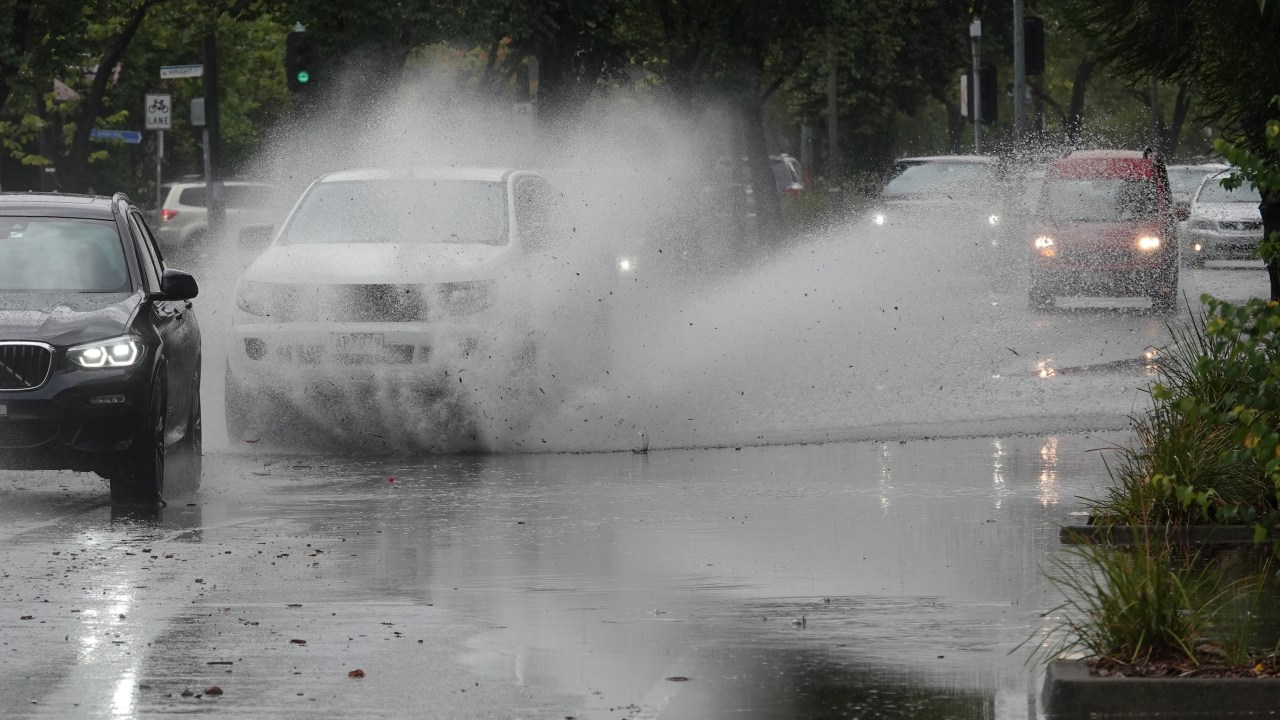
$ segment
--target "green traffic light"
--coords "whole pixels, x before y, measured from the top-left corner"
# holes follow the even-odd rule
[[[297,82],[304,84],[309,82],[310,77],[309,72],[305,71],[299,71],[296,76]]]

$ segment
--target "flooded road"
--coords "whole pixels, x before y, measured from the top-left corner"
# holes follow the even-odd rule
[[[1023,651],[1009,654],[1038,625],[1055,598],[1037,569],[1057,550],[1056,528],[1106,477],[1097,449],[1124,436],[1065,435],[613,454],[443,457],[405,463],[226,453],[207,456],[205,490],[148,518],[113,511],[93,476],[0,473],[0,634],[0,713],[5,717],[127,717],[202,712],[234,717],[355,717],[798,718],[1031,718],[1037,681]]]

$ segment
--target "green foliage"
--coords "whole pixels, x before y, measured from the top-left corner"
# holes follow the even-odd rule
[[[1069,0],[1070,14],[1082,34],[1090,38],[1101,59],[1139,85],[1153,79],[1195,87],[1203,103],[1203,116],[1222,120],[1232,129],[1243,134],[1244,144],[1258,150],[1263,145],[1261,133],[1270,99],[1280,87],[1280,64],[1274,61],[1274,42],[1280,35],[1280,8],[1277,3],[1225,2],[1218,0]]]
[[[1116,547],[1084,543],[1067,548],[1044,574],[1066,599],[1045,615],[1053,618],[1047,631],[1036,631],[1023,644],[1036,642],[1032,656],[1048,661],[1078,651],[1104,662],[1122,664],[1184,659],[1196,664],[1206,656],[1215,656],[1235,666],[1251,666],[1258,662],[1275,663],[1280,640],[1280,604],[1270,556],[1247,548],[1205,556],[1157,541],[1137,527],[1138,542],[1134,546]]]
[[[1073,545],[1054,560],[1052,571],[1046,573],[1049,580],[1067,599],[1049,611],[1048,615],[1061,614],[1049,632],[1048,640],[1035,648],[1046,660],[1080,650],[1099,658],[1124,663],[1144,662],[1153,658],[1184,657],[1195,662],[1194,649],[1227,593],[1214,591],[1218,578],[1208,565],[1175,553],[1168,545],[1154,545],[1148,537],[1136,547],[1114,548],[1088,544]]]
[[[1274,508],[1274,486],[1254,460],[1232,456],[1237,441],[1232,429],[1218,420],[1217,415],[1229,410],[1240,379],[1238,359],[1230,345],[1219,341],[1208,329],[1219,325],[1202,313],[1186,325],[1169,325],[1172,342],[1160,351],[1158,382],[1151,387],[1152,406],[1135,420],[1135,444],[1113,448],[1118,460],[1107,468],[1114,482],[1102,499],[1088,501],[1097,523],[1113,525],[1139,524],[1250,523],[1262,521]]]
[[[1233,142],[1220,138],[1215,142],[1214,149],[1236,168],[1230,176],[1222,180],[1222,185],[1229,189],[1235,189],[1248,182],[1253,189],[1261,194],[1280,193],[1280,120],[1272,119],[1266,122],[1263,130],[1261,147],[1254,148],[1241,142]],[[1259,245],[1258,253],[1266,263],[1280,262],[1280,231],[1274,231]],[[1280,94],[1271,100],[1273,107],[1280,108]]]

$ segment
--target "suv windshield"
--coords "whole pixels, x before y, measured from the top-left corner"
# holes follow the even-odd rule
[[[989,166],[976,163],[925,163],[909,165],[885,187],[884,194],[889,195],[938,193],[974,195],[993,190],[994,174]]]
[[[418,179],[320,182],[307,194],[280,240],[282,244],[327,243],[440,243],[502,245],[508,244],[506,191],[505,184],[469,181]]]
[[[1240,202],[1259,203],[1260,199],[1258,194],[1250,191],[1243,187],[1232,190],[1223,189],[1220,181],[1226,175],[1220,175],[1207,180],[1202,186],[1196,199],[1197,203],[1233,203]]]
[[[1054,220],[1112,222],[1156,219],[1159,211],[1155,182],[1144,179],[1095,178],[1091,179],[1055,179],[1046,183],[1045,200],[1042,204],[1044,216]]]
[[[128,292],[130,285],[123,248],[115,223],[111,221],[0,216],[0,292],[33,292],[56,291],[91,292]]]

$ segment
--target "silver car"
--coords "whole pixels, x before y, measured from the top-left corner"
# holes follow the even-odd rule
[[[1224,171],[1206,178],[1201,184],[1191,205],[1189,217],[1181,234],[1184,263],[1193,266],[1202,266],[1206,260],[1250,260],[1256,257],[1255,252],[1263,237],[1263,225],[1259,209],[1260,197],[1247,186],[1228,191],[1219,182],[1229,174]]]

